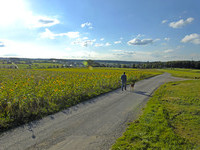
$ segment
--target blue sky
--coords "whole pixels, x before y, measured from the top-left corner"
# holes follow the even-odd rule
[[[53,58],[76,59],[115,60],[138,61],[160,61],[183,60],[200,60],[200,0],[100,0],[11,0],[0,0],[0,57],[13,57],[36,58]]]

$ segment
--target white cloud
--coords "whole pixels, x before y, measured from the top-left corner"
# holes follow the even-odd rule
[[[108,42],[104,45],[106,46],[110,46],[112,45]]]
[[[7,46],[1,49],[0,57],[13,57],[32,58],[50,58],[67,59],[65,58],[74,59],[72,58],[81,59],[114,59],[114,57],[110,54],[102,53],[98,53],[92,50],[88,50],[81,48],[72,49],[68,47],[62,50],[61,48],[60,51],[57,47],[47,46],[36,45],[36,44],[24,42],[25,43],[11,41],[7,41],[6,44]]]
[[[55,39],[55,37],[56,35],[50,31],[50,30],[46,28],[44,33],[43,31],[40,35],[41,38],[44,38]]]
[[[122,60],[130,60],[134,61],[132,60],[139,61],[162,61],[173,60],[177,60],[179,56],[177,55],[176,57],[175,49],[167,49],[160,51],[162,50],[152,51],[145,51],[125,50],[119,49],[115,49],[113,50],[112,51],[113,54],[117,59]]]
[[[162,23],[163,24],[168,22],[168,20],[163,20]]]
[[[18,0],[12,1],[14,0],[0,0],[0,25],[6,25],[6,26],[11,24],[15,22],[20,19],[22,19],[22,15],[23,17],[24,15],[28,10],[27,11],[27,6],[24,0]]]
[[[86,26],[90,26],[93,25],[89,22],[88,22],[81,24],[81,26],[82,28]]]
[[[141,51],[136,51],[135,53],[139,55],[152,55],[153,52]]]
[[[79,45],[83,47],[93,46],[92,45],[95,47],[99,47],[108,46],[112,45],[108,42],[104,44],[102,43],[95,43],[96,41],[96,39],[90,40],[85,40],[80,38],[72,42],[72,45]]]
[[[87,40],[89,38],[87,37],[83,37],[83,40]]]
[[[171,39],[169,38],[164,38],[165,41],[169,41]]]
[[[79,50],[77,51],[72,51],[68,54],[67,58],[76,59],[103,59],[105,55],[103,54],[102,56],[101,54],[91,50],[87,51],[89,50]]]
[[[88,22],[81,24],[81,26],[82,28],[87,27],[90,29],[92,29],[93,28],[92,23]]]
[[[53,26],[60,23],[60,21],[55,17],[51,17],[38,14],[32,12],[29,6],[30,6],[27,0],[0,0],[0,26],[7,26],[5,27],[11,26],[15,26],[17,25],[21,27],[34,28],[44,27],[48,27]]]
[[[180,28],[186,25],[191,23],[191,22],[195,19],[191,17],[189,18],[188,18],[185,20],[182,19],[176,22],[173,22],[169,23],[169,26],[173,28]]]
[[[143,34],[139,34],[135,37],[138,38],[140,38],[146,36]]]
[[[72,45],[78,45],[82,47],[87,47],[91,45],[93,45],[93,44],[96,40],[97,39],[89,40],[79,39],[81,38],[78,39],[72,42]]]
[[[122,42],[120,41],[115,41],[114,44],[120,44]]]
[[[142,61],[153,60],[152,52],[140,51],[127,50],[115,49],[117,50],[112,50],[114,57],[115,55],[115,59],[117,58],[119,60],[129,60],[134,61],[132,60],[138,61]]]
[[[66,51],[70,51],[73,50],[69,47],[66,47],[65,49]]]
[[[67,36],[70,38],[76,38],[80,37],[79,32],[68,32],[66,33],[63,34]],[[58,35],[59,35],[59,34],[58,33]]]
[[[166,43],[161,43],[161,45],[166,46],[168,44]]]
[[[170,53],[174,51],[173,49],[168,49],[163,52],[165,53]]]
[[[180,49],[186,47],[183,45],[179,45],[175,48],[178,49]]]
[[[183,43],[185,43],[189,42],[195,44],[200,44],[200,34],[194,33],[193,34],[187,35],[180,41]]]
[[[155,42],[160,41],[160,39],[158,38],[153,41]]]
[[[135,51],[127,51],[123,50],[125,51],[122,50],[119,54],[119,51],[118,53],[114,53],[114,55],[123,56],[129,56],[130,58],[131,55],[135,55],[136,54]]]
[[[55,50],[52,46],[44,45],[39,45],[35,43],[25,42],[18,42],[10,40],[3,40],[3,42],[7,45],[4,47],[2,47],[2,50],[0,54],[0,57],[5,56],[15,56],[29,58],[61,58],[67,54],[67,52],[63,52],[58,50],[58,48],[55,52]]]
[[[4,43],[0,41],[0,47],[5,47],[5,44]]]
[[[146,45],[154,42],[153,41],[152,39],[144,39],[140,40],[140,39],[135,38],[127,42],[128,45]]]
[[[104,45],[100,43],[96,43],[95,46],[96,47],[100,47],[104,46]]]
[[[40,36],[42,38],[56,39],[55,38],[55,37],[64,36],[68,36],[70,38],[78,38],[80,36],[79,32],[72,32],[62,33],[56,34],[52,32],[48,29],[46,27],[45,32],[41,33]]]
[[[125,50],[121,50],[115,49],[117,50],[111,50],[114,52],[123,52]]]
[[[115,60],[146,61],[156,61],[163,60],[161,61],[170,60],[175,60],[184,58],[185,59],[191,58],[191,56],[187,56],[183,54],[183,56],[180,56],[169,49],[165,49],[157,51],[141,51],[117,49],[113,50],[109,50],[105,52],[102,51],[98,53],[92,50],[93,49],[89,47],[86,49],[82,48],[87,46],[83,45],[86,44],[93,44],[96,39],[92,40],[84,40],[82,38],[76,39],[78,45],[82,44],[83,47],[77,47],[70,45],[72,46],[64,47],[64,49],[62,44],[60,47],[56,46],[48,45],[39,45],[35,43],[25,42],[19,42],[2,39],[0,39],[1,42],[4,43],[5,47],[1,47],[0,50],[0,57],[15,57],[36,58],[62,58],[93,59],[110,59]],[[199,55],[194,55],[194,60],[198,60],[199,59]],[[176,50],[175,48],[174,51]]]
[[[103,38],[99,39],[102,41],[105,39]]]
[[[135,51],[131,51],[116,49],[115,49],[111,51],[115,53],[112,54],[118,57],[122,57],[120,58],[124,57],[123,58],[129,57],[129,58],[133,56],[134,54],[135,56]]]
[[[31,27],[37,27],[35,28],[44,27],[48,27],[53,26],[60,23],[60,21],[58,19],[54,18],[47,17],[41,16],[29,16],[31,17],[27,20],[27,24]]]

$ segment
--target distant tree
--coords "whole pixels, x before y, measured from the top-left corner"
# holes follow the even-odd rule
[[[136,68],[136,65],[134,64],[132,64],[132,68]]]
[[[122,64],[122,68],[127,68],[129,67],[125,64]]]
[[[98,63],[92,60],[87,60],[87,66],[98,67],[102,66]]]
[[[200,61],[197,61],[195,64],[195,69],[200,69]]]

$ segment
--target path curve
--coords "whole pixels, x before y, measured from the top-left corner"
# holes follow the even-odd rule
[[[17,128],[10,131],[6,132],[0,136],[0,150],[38,150],[42,149],[55,150],[108,150],[117,138],[121,136],[127,127],[127,123],[132,121],[136,119],[141,109],[146,103],[149,98],[156,89],[162,84],[169,81],[174,81],[181,80],[181,78],[176,78],[167,73],[140,81],[136,83],[134,91],[130,91],[130,87],[129,86],[125,92],[120,89],[102,95],[72,107],[66,110],[60,112],[53,115],[48,116],[41,120],[32,122],[28,124]]]

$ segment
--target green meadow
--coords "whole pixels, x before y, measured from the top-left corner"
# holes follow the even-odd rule
[[[155,92],[153,96],[148,102],[141,115],[138,120],[132,122],[125,132],[122,137],[120,137],[112,147],[113,150],[150,149],[170,149],[168,150],[179,149],[181,150],[186,149],[200,149],[200,79],[194,80],[189,80],[174,82],[170,82],[163,85]],[[179,69],[174,70],[163,70],[170,73],[175,76],[191,78],[198,77],[200,76],[199,70]]]
[[[171,74],[176,77],[188,78],[192,79],[199,78],[200,80],[200,70],[194,69],[180,69],[176,68],[178,69],[161,69],[162,71],[167,72]]]

